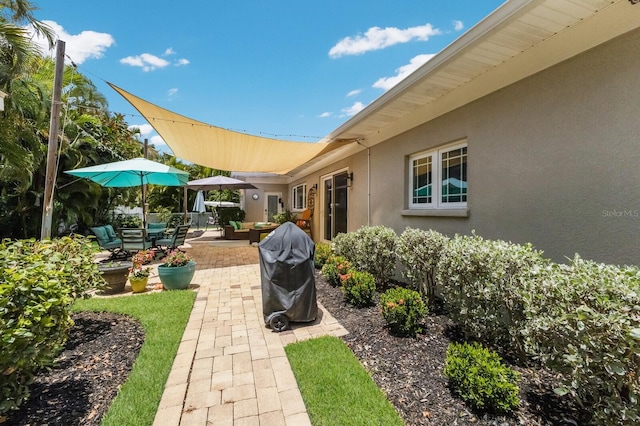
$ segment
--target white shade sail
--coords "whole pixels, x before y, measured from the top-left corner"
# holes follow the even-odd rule
[[[189,118],[160,107],[142,99],[112,84],[107,83],[139,111],[179,158],[204,166],[221,170],[240,172],[259,172],[285,174],[315,157],[342,145],[338,142],[319,142],[315,143],[293,142],[261,137],[228,130]]]

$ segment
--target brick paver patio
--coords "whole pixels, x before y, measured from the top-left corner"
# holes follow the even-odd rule
[[[314,322],[293,324],[293,329],[280,333],[273,332],[263,321],[258,248],[249,246],[239,247],[219,247],[213,241],[190,240],[186,250],[197,260],[197,270],[192,283],[198,287],[196,300],[163,394],[155,420],[154,426],[247,425],[280,425],[297,426],[310,425],[306,409],[283,347],[292,342],[324,335],[342,336],[348,332],[319,304],[319,318]]]

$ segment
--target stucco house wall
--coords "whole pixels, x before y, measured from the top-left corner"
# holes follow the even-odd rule
[[[349,229],[354,230],[366,223],[387,225],[400,234],[407,226],[440,231],[448,235],[476,233],[490,239],[502,239],[520,243],[530,242],[554,261],[563,261],[577,252],[584,258],[616,264],[640,264],[640,204],[640,119],[637,114],[640,103],[640,29],[624,35],[406,132],[296,181],[319,182],[319,176],[347,166],[354,174],[353,184],[349,191]],[[468,217],[439,217],[408,215],[408,157],[412,154],[458,140],[466,140],[468,144]],[[314,235],[319,235],[319,217],[314,222]]]

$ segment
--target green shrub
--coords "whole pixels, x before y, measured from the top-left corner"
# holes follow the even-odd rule
[[[316,269],[320,269],[323,267],[327,260],[332,254],[332,248],[331,244],[319,242],[315,244],[315,248],[314,263]]]
[[[216,211],[218,215],[220,225],[224,226],[229,224],[229,221],[238,221],[243,222],[246,216],[246,212],[238,207],[217,207]]]
[[[392,278],[395,272],[396,255],[395,253],[397,236],[393,230],[384,226],[364,226],[356,231],[348,234],[340,234],[334,238],[333,244],[336,254],[344,256],[351,261],[357,270],[371,273],[375,278],[376,283],[380,288]]]
[[[500,357],[494,352],[487,350],[477,343],[472,344],[462,343],[451,343],[447,350],[445,363],[444,374],[448,379],[453,392],[460,396],[467,404],[476,409],[502,413],[511,411],[519,406],[519,387],[520,377],[519,373],[502,364]]]
[[[0,340],[2,347],[0,354],[0,414],[17,407],[28,397],[28,385],[32,382],[37,369],[50,363],[65,343],[71,326],[70,307],[76,297],[84,297],[91,288],[104,284],[93,258],[92,243],[83,237],[64,237],[56,240],[38,241],[32,240],[14,241],[4,240],[0,245]]]
[[[518,356],[523,363],[527,358],[522,334],[527,318],[527,310],[543,276],[550,263],[542,257],[542,253],[533,249],[531,245],[523,246],[502,241],[490,241],[474,236],[457,236],[449,241],[444,250],[437,266],[437,278],[442,287],[442,294],[445,300],[445,305],[451,317],[461,328],[468,339],[480,341],[499,350],[502,354],[513,354]]]
[[[278,213],[274,214],[273,219],[276,223],[281,224],[283,224],[287,222],[295,222],[296,215],[289,210],[285,210],[285,211]]]
[[[140,228],[142,225],[142,219],[136,215],[132,215],[118,214],[114,219],[113,227],[117,229],[120,228]]]
[[[337,255],[342,256],[350,260],[355,262],[359,257],[358,252],[358,240],[357,236],[355,232],[350,232],[348,233],[340,233],[335,236],[332,241],[333,247],[333,252]]]
[[[321,270],[322,275],[326,278],[329,283],[334,286],[338,286],[342,284],[341,283],[340,276],[345,274],[352,268],[351,263],[345,257],[341,256],[329,256]]]
[[[347,302],[357,307],[364,307],[372,305],[374,299],[376,286],[373,275],[367,272],[362,272],[352,269],[345,275],[340,276],[342,284],[341,288]]]
[[[535,354],[551,368],[563,374],[565,384],[555,391],[559,394],[571,393],[579,403],[593,410],[595,423],[611,425],[626,424],[638,424],[640,417],[638,398],[640,390],[640,270],[636,267],[620,267],[587,261],[576,255],[571,265],[555,265],[539,290],[535,294],[535,302],[531,305],[530,320],[525,330],[529,350]]]
[[[396,248],[396,253],[399,261],[405,268],[403,275],[410,280],[414,289],[420,292],[430,304],[435,297],[436,281],[436,267],[449,238],[433,230],[426,231],[407,227],[405,231],[398,237]]]
[[[383,315],[393,334],[414,336],[423,330],[420,325],[424,316],[428,311],[419,293],[409,289],[399,287],[388,290],[380,296],[380,301]]]

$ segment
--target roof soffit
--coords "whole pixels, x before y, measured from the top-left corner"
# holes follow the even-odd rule
[[[582,0],[578,2],[567,0],[510,0],[415,72],[329,135],[333,138],[361,139],[369,147],[554,65],[640,26],[640,13],[636,14],[627,0]]]

